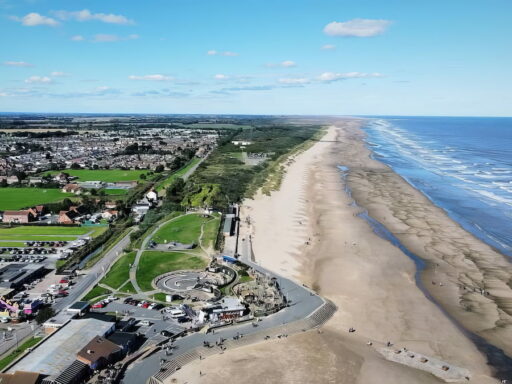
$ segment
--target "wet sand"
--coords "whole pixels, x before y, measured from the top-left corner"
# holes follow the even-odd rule
[[[339,120],[321,141],[292,161],[280,190],[269,197],[260,195],[244,204],[243,214],[250,217],[251,226],[244,223],[242,230],[252,232],[255,257],[263,266],[312,286],[322,295],[334,301],[339,309],[332,319],[324,326],[321,333],[314,331],[279,340],[233,350],[184,367],[174,378],[176,383],[223,383],[228,382],[269,383],[438,383],[443,381],[428,373],[386,360],[375,350],[390,340],[398,348],[406,348],[470,370],[472,383],[496,383],[485,357],[456,325],[418,288],[415,278],[416,267],[411,259],[388,241],[376,235],[369,224],[357,215],[363,209],[354,205],[352,198],[391,231],[408,248],[437,267],[427,268],[423,278],[435,298],[441,301],[446,310],[469,329],[476,331],[504,348],[510,348],[510,329],[505,309],[498,309],[496,302],[507,304],[509,287],[505,287],[510,268],[502,257],[464,231],[422,195],[384,165],[371,159],[362,141],[363,136],[357,120]],[[470,293],[459,287],[462,280],[466,285],[483,283],[490,294]],[[350,167],[346,180],[342,179],[338,164]],[[352,197],[346,193],[346,186],[352,191]],[[349,327],[354,327],[357,332],[349,333]],[[472,305],[474,309],[468,312],[466,305]],[[492,300],[498,293],[502,299]]]

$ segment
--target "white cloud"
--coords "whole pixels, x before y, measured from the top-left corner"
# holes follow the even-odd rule
[[[74,41],[82,41],[86,39],[81,35],[75,35],[71,37],[71,40]]]
[[[13,20],[20,22],[25,26],[38,26],[40,25],[51,26],[53,27],[59,25],[59,22],[52,18],[41,15],[37,13],[33,12],[26,15],[22,18],[12,17]]]
[[[4,92],[0,92],[0,97],[7,97],[8,95],[8,94]]]
[[[278,79],[278,82],[282,84],[306,84],[310,82],[310,80],[306,78],[282,78]]]
[[[279,67],[283,67],[288,68],[297,66],[297,65],[294,61],[288,60],[286,60],[279,63],[268,63],[264,65],[267,67],[272,68]]]
[[[318,80],[325,82],[330,82],[340,80],[358,78],[374,78],[383,77],[383,75],[379,73],[371,73],[355,72],[339,73],[329,72],[325,72],[318,76]]]
[[[29,63],[22,61],[7,61],[3,63],[5,66],[22,67],[33,67],[33,65]]]
[[[122,15],[109,14],[99,13],[91,13],[88,9],[84,9],[80,11],[69,12],[71,11],[58,11],[54,12],[56,17],[62,20],[74,20],[82,22],[89,21],[100,21],[105,23],[118,24],[133,24],[133,21]]]
[[[52,79],[50,77],[44,76],[32,76],[26,79],[25,78],[25,83],[38,83],[45,84],[52,83]]]
[[[224,74],[216,74],[214,77],[215,79],[220,80],[224,80],[229,79],[229,76]]]
[[[65,72],[59,71],[54,71],[53,73],[52,71],[50,75],[53,77],[64,77],[69,76],[69,74]]]
[[[127,77],[131,80],[137,80],[156,81],[169,81],[173,79],[172,77],[161,74],[152,74],[150,75],[144,75],[140,76],[136,75],[131,75]]]
[[[322,50],[332,50],[336,49],[336,46],[331,44],[326,44],[321,47]]]
[[[287,60],[280,63],[282,64],[279,64],[283,67],[295,67],[296,65],[295,61]]]
[[[332,36],[355,37],[370,37],[382,34],[392,22],[380,19],[358,19],[360,18],[342,22],[332,22],[326,25],[323,30],[325,34]]]
[[[207,55],[212,55],[229,56],[238,56],[238,53],[237,53],[230,51],[225,51],[221,52],[216,50],[209,50],[208,52],[207,50]]]

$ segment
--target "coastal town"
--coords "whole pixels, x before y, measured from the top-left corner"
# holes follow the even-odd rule
[[[61,121],[57,128],[35,127],[26,130],[11,128],[1,129],[2,147],[0,233],[0,319],[3,331],[0,343],[0,378],[9,382],[56,384],[87,383],[165,383],[184,363],[184,355],[207,356],[238,345],[280,337],[320,326],[333,314],[335,306],[316,295],[306,287],[284,278],[254,263],[249,237],[240,233],[240,208],[238,204],[226,204],[212,184],[192,185],[194,178],[202,174],[195,169],[211,162],[216,166],[217,158],[228,159],[242,169],[252,170],[276,157],[275,148],[263,148],[250,130],[237,128],[236,121],[223,126],[214,120],[178,129],[174,118],[171,128],[159,127],[119,130],[106,125],[106,118],[98,118],[101,128],[89,122],[85,130]],[[304,301],[300,308],[292,306],[297,301]]]

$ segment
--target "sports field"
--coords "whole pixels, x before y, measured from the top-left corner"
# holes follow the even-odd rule
[[[61,172],[67,173],[71,176],[78,177],[79,181],[98,181],[107,182],[130,181],[136,181],[140,179],[140,175],[149,173],[147,170],[126,170],[116,169],[104,170],[68,169],[58,171],[51,171],[44,174],[57,174]]]
[[[191,255],[186,253],[176,252],[145,251],[142,255],[139,263],[136,275],[137,281],[140,287],[144,291],[149,291],[153,289],[151,283],[154,278],[164,273],[179,270],[202,269],[207,266],[207,261],[200,257]]]
[[[75,196],[69,193],[64,193],[59,189],[27,188],[0,188],[0,210],[17,210],[43,204],[61,201],[65,198]]]
[[[91,226],[87,227],[83,226],[79,227],[55,226],[17,226],[10,228],[0,228],[0,240],[17,241],[72,241],[79,237],[77,236],[89,234],[92,237],[96,237],[105,231],[109,226]]]

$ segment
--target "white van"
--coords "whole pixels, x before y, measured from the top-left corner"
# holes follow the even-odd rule
[[[173,310],[169,311],[171,318],[175,319],[178,318],[182,317],[186,315],[185,312],[180,309],[171,309]]]

